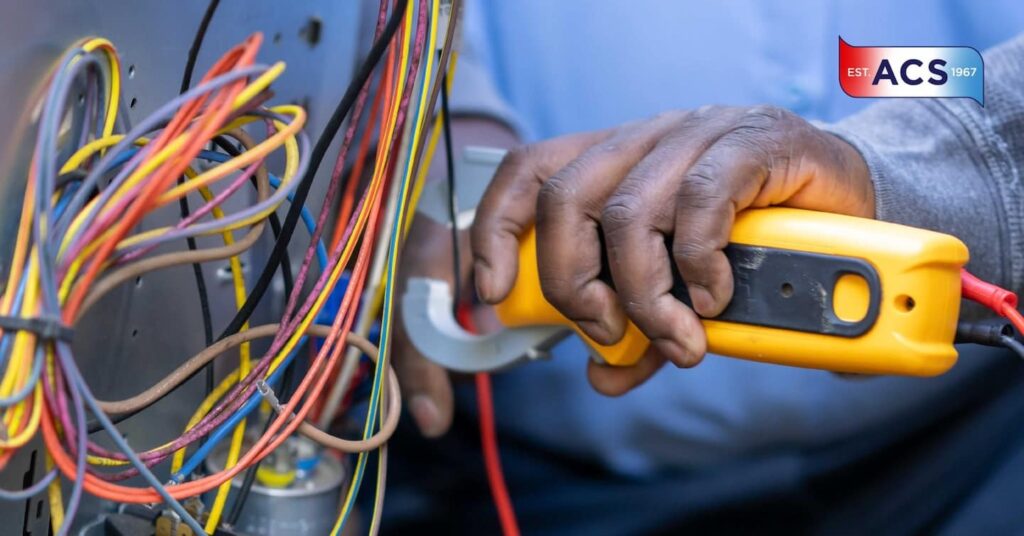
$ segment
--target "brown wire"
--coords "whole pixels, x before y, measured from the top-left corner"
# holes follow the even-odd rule
[[[248,232],[240,239],[233,244],[220,247],[178,251],[157,256],[144,258],[109,273],[95,283],[84,301],[79,313],[78,318],[103,296],[119,285],[145,273],[174,266],[201,263],[226,259],[237,255],[253,246],[262,233],[266,220],[260,220],[249,228]],[[264,201],[270,196],[270,186],[266,168],[261,165],[256,171],[258,203]],[[243,131],[235,129],[225,134],[235,139],[247,149],[255,145],[255,140]]]
[[[150,388],[128,399],[117,401],[97,401],[101,410],[109,414],[129,413],[148,406],[185,381],[195,372],[227,351],[241,344],[258,338],[273,336],[277,331],[280,324],[266,324],[237,333],[218,341],[198,353]],[[402,407],[397,377],[392,368],[388,366],[388,384],[385,388],[386,403],[382,409],[384,422],[378,432],[366,440],[348,440],[331,435],[307,422],[301,424],[298,431],[310,439],[326,447],[346,452],[362,452],[374,449],[384,444],[393,434],[397,427],[400,411],[389,409]],[[376,362],[379,354],[377,347],[360,335],[349,332],[346,338],[346,342],[360,349]],[[330,326],[312,324],[305,333],[323,337],[329,336]]]

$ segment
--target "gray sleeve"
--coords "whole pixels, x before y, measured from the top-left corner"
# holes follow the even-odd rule
[[[455,74],[452,84],[450,107],[453,116],[470,116],[490,118],[507,126],[518,134],[522,135],[521,122],[495,82],[493,53],[487,35],[484,10],[488,4],[471,0],[466,2],[461,17],[460,36],[456,44],[459,51]]]
[[[985,52],[985,108],[968,99],[893,99],[873,106],[835,124],[823,127],[854,145],[866,159],[875,187],[877,219],[945,232],[961,238],[970,248],[969,269],[980,277],[1018,291],[1024,290],[1024,214],[1020,170],[1024,155],[1024,35]]]

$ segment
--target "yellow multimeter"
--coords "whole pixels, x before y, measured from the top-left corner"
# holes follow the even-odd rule
[[[703,319],[709,352],[763,362],[852,373],[928,376],[944,373],[956,362],[957,354],[953,345],[960,306],[960,270],[968,260],[968,248],[954,236],[875,220],[788,208],[747,209],[737,216],[726,252],[734,275],[734,298],[719,317]],[[504,326],[561,325],[573,327],[605,364],[623,366],[635,364],[650,343],[635,325],[629,322],[624,337],[614,345],[600,345],[587,337],[543,298],[537,268],[535,235],[531,229],[520,241],[519,273],[511,294],[495,309]],[[677,272],[673,295],[688,303],[685,286]]]

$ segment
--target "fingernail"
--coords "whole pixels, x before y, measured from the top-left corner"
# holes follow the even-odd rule
[[[443,431],[440,427],[440,412],[434,401],[428,395],[414,395],[409,402],[409,410],[422,434],[427,437],[432,438],[442,435]]]
[[[474,261],[474,274],[476,289],[477,293],[481,300],[487,303],[491,303],[493,296],[493,274],[490,268],[480,261]]]
[[[705,287],[695,284],[687,285],[689,295],[695,312],[702,316],[711,316],[715,308],[715,301],[712,295]]]

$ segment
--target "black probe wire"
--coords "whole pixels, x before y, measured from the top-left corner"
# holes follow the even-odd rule
[[[296,189],[290,208],[282,225],[274,247],[256,283],[230,323],[217,338],[219,340],[237,333],[250,318],[259,302],[267,291],[278,266],[286,262],[287,247],[293,235],[316,173],[331,143],[351,109],[360,90],[379,63],[395,34],[407,8],[408,0],[400,0],[380,37],[374,44],[323,130],[314,147],[308,168]],[[154,400],[148,405],[129,413],[109,417],[116,423],[122,421],[155,403],[177,389],[176,387]]]
[[[1024,359],[1024,345],[1022,343],[1012,336],[1006,335],[1002,335],[1001,338],[1002,345],[1016,354],[1019,358]]]
[[[221,0],[210,0],[193,40],[188,54],[182,78],[179,94],[185,93],[190,87],[199,52],[213,16]],[[208,292],[201,264],[193,263],[192,268],[200,303],[201,315],[203,325],[205,346],[213,345],[213,325]],[[208,396],[213,391],[215,382],[213,360],[204,367],[205,373],[205,392]],[[190,209],[187,197],[183,195],[179,199],[180,217],[184,220],[190,216]],[[186,240],[188,251],[194,251],[198,248],[194,237],[189,236]],[[177,181],[179,185],[185,183],[185,176],[180,176]]]
[[[461,302],[461,287],[460,283],[461,269],[457,202],[457,197],[454,166],[454,154],[451,132],[447,85],[449,75],[445,72],[441,81],[440,95],[441,99],[442,128],[444,140],[448,193],[448,206],[451,228],[453,272],[453,315],[457,318],[459,306]]]

